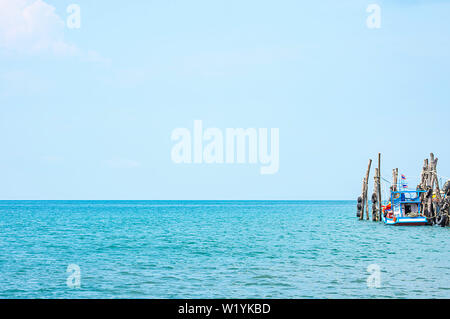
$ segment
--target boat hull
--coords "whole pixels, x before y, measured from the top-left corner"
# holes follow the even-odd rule
[[[429,223],[427,223],[427,218],[422,216],[416,217],[399,217],[394,220],[395,219],[388,218],[384,216],[383,217],[383,221],[386,225],[399,226],[425,226]]]

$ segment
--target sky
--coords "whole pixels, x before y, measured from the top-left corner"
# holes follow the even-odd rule
[[[178,1],[0,0],[0,199],[110,199],[175,200],[182,199],[353,200],[358,196],[369,158],[376,161],[378,152],[382,152],[382,176],[390,180],[394,167],[407,176],[410,186],[416,184],[425,158],[432,152],[439,158],[438,173],[444,177],[450,175],[450,1],[386,1],[344,0],[304,1],[292,0],[266,1],[204,0]],[[279,170],[274,174],[260,174],[260,164],[177,164],[171,158],[173,129],[181,128],[193,129],[194,120],[201,120],[205,128],[279,128]],[[372,4],[380,5],[380,28],[369,28],[366,22],[371,13],[365,10]],[[67,21],[73,11],[67,10],[72,3],[80,9],[80,28],[71,28]]]

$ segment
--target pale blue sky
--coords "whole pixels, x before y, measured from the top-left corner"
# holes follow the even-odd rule
[[[397,167],[415,184],[425,157],[432,151],[439,157],[438,173],[450,177],[450,1],[260,1],[136,1],[44,1],[56,10],[53,16],[44,15],[49,6],[34,11],[33,30],[22,31],[19,20],[6,21],[6,14],[0,17],[0,199],[353,199],[358,195],[369,156],[375,160],[378,152],[383,152],[383,176],[390,177],[392,168]],[[280,169],[276,175],[259,175],[259,165],[176,165],[171,160],[171,131],[178,127],[191,128],[195,119],[202,119],[205,127],[280,128]],[[75,2],[81,7],[81,29],[70,29],[60,24],[67,19],[66,6]],[[371,2],[381,5],[381,29],[368,29],[366,8]],[[0,0],[0,4],[13,11],[7,0]]]

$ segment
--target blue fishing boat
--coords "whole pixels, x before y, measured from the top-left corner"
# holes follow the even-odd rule
[[[397,191],[391,190],[390,201],[387,205],[383,206],[382,220],[386,225],[405,226],[422,226],[428,224],[427,219],[423,214],[421,205],[420,196],[421,193],[426,193],[422,190],[416,190],[412,191],[406,190],[401,190]]]
[[[449,177],[441,189],[441,185],[443,176],[439,176],[436,171],[437,160],[432,152],[429,159],[425,159],[421,175],[418,183],[414,190],[409,190],[406,176],[403,174],[399,175],[398,168],[393,169],[392,183],[381,176],[381,152],[378,155],[378,166],[375,170],[373,193],[371,198],[372,204],[372,221],[383,221],[386,225],[407,226],[437,225],[444,227],[450,225],[450,181]],[[363,183],[361,195],[357,197],[356,216],[361,220],[365,219],[369,221],[368,183],[372,161],[370,158],[369,163]],[[382,181],[389,184],[389,195],[382,196]]]

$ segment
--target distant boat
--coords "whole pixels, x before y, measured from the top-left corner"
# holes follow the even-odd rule
[[[382,208],[383,213],[381,218],[386,225],[405,226],[420,226],[427,225],[427,218],[423,214],[420,199],[420,194],[426,192],[421,190],[410,191],[406,190],[402,190],[398,191],[391,191],[390,202]]]

